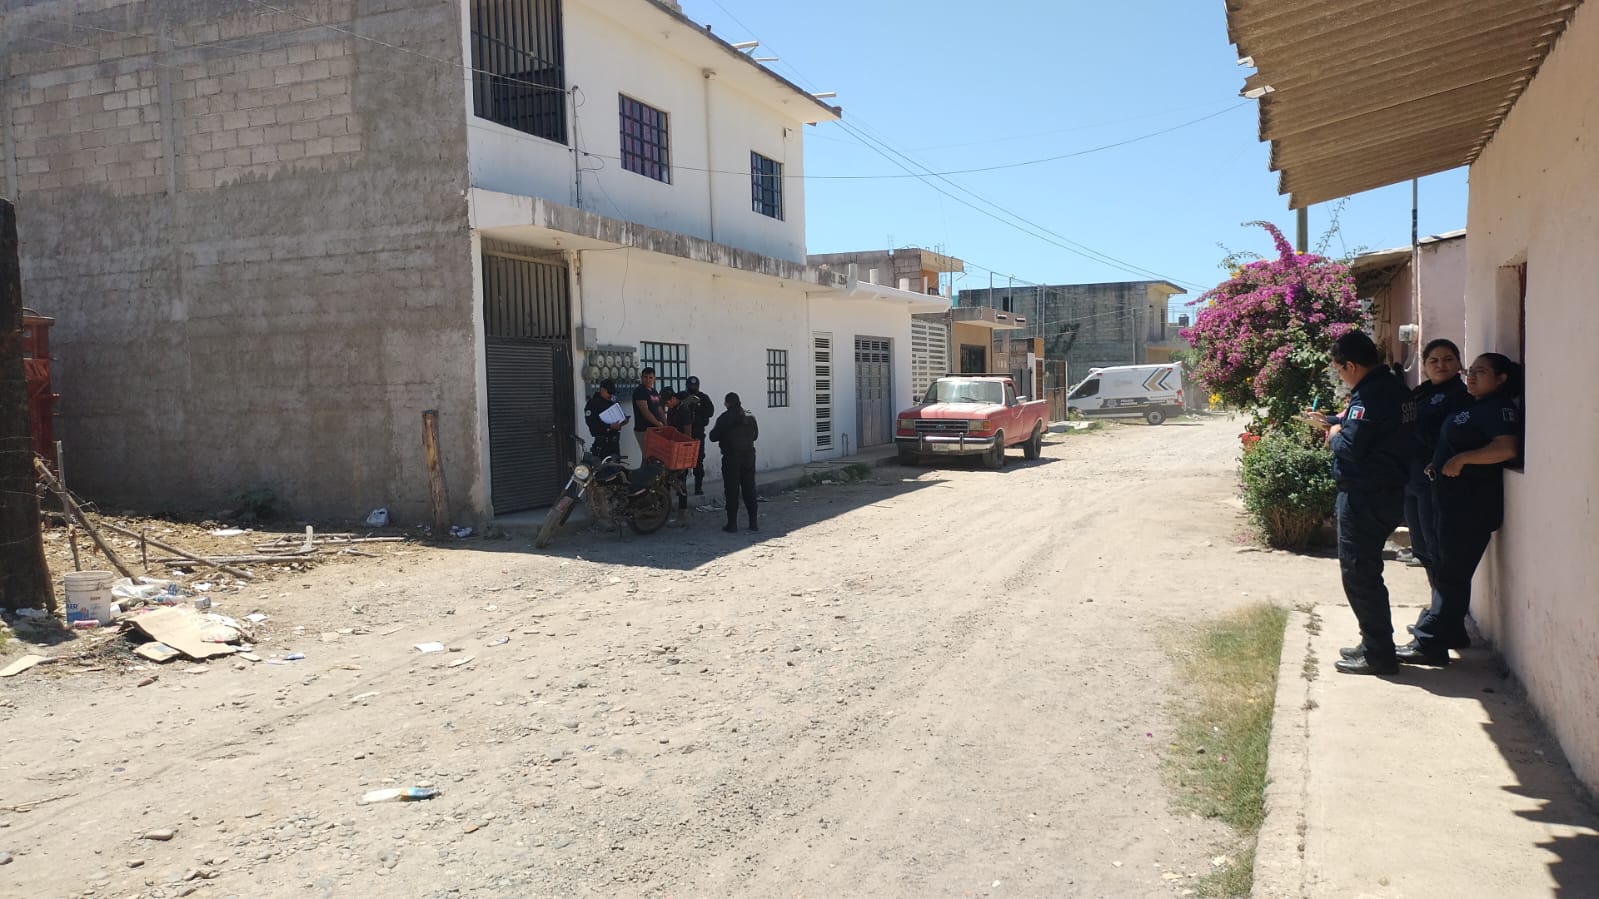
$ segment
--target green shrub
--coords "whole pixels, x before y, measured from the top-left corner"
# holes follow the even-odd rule
[[[1331,473],[1332,454],[1306,428],[1289,426],[1269,429],[1244,454],[1241,465],[1244,506],[1271,546],[1287,549],[1303,549],[1319,525],[1333,511],[1337,489]]]

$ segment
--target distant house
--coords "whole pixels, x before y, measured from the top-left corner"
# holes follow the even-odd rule
[[[1599,791],[1599,554],[1599,392],[1586,386],[1599,326],[1593,286],[1599,282],[1599,3],[1510,0],[1428,0],[1379,6],[1352,0],[1288,6],[1275,0],[1228,0],[1230,38],[1258,70],[1245,85],[1260,101],[1261,136],[1272,143],[1271,159],[1292,207],[1301,207],[1468,164],[1470,189],[1465,255],[1463,332],[1465,357],[1492,350],[1526,362],[1524,467],[1505,474],[1505,520],[1477,573],[1472,610],[1476,621],[1499,648],[1587,787]],[[1350,60],[1379,60],[1380,66],[1344,64]]]
[[[886,434],[911,385],[879,374],[908,343],[910,314],[947,308],[949,300],[810,265],[805,254],[804,127],[842,115],[660,0],[392,0],[374,5],[282,0],[275,4],[38,1],[7,6],[0,35],[0,146],[5,192],[17,199],[27,301],[53,318],[60,428],[77,490],[117,505],[218,508],[232,492],[267,485],[297,515],[349,515],[386,505],[401,522],[421,519],[429,502],[419,414],[439,409],[442,457],[455,516],[476,520],[550,503],[573,456],[581,402],[606,377],[628,390],[646,365],[672,390],[693,373],[718,403],[732,389],[761,417],[761,465],[776,468],[840,454]]]
[[[986,307],[1024,318],[1027,323],[1020,336],[1042,338],[1045,360],[1066,363],[1068,383],[1077,384],[1092,368],[1149,362],[1152,344],[1169,353],[1170,341],[1175,339],[1176,326],[1168,322],[1169,298],[1187,291],[1165,280],[1066,285],[1033,285],[961,290],[957,307]]]
[[[1368,302],[1373,321],[1374,339],[1389,361],[1405,365],[1409,383],[1414,386],[1422,376],[1418,355],[1430,339],[1447,338],[1460,345],[1466,334],[1465,301],[1467,266],[1466,232],[1461,230],[1421,239],[1414,255],[1410,247],[1370,252],[1356,257],[1349,263],[1360,299]],[[1405,325],[1418,325],[1410,341],[1403,340]]]

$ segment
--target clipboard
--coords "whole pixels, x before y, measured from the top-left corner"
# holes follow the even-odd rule
[[[599,418],[601,422],[607,425],[614,425],[626,420],[627,416],[622,406],[618,403],[613,403],[613,405],[599,414]]]

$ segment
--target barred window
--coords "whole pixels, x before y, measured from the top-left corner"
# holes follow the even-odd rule
[[[767,404],[769,408],[787,407],[789,403],[788,398],[789,387],[788,378],[788,354],[786,350],[778,349],[767,349],[767,388],[768,400]]]
[[[667,113],[624,95],[619,95],[619,110],[622,166],[625,170],[637,173],[670,184],[668,130],[668,117]]]
[[[529,134],[565,144],[567,140],[561,6],[560,0],[471,0],[470,17],[474,115]]]
[[[751,156],[752,200],[753,211],[779,220],[783,219],[782,202],[782,164],[752,151]]]
[[[655,369],[657,380],[656,388],[664,395],[669,390],[675,393],[685,390],[688,373],[689,348],[687,344],[662,343],[645,341],[640,344],[640,368],[649,367]]]

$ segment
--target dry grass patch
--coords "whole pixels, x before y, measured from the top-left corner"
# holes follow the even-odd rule
[[[1252,882],[1254,838],[1263,819],[1267,761],[1278,672],[1288,611],[1275,605],[1255,605],[1203,627],[1180,650],[1181,673],[1189,695],[1178,710],[1178,731],[1167,765],[1168,778],[1175,788],[1178,807],[1227,823],[1237,832],[1239,848],[1215,872],[1195,884],[1202,896],[1248,896]]]

